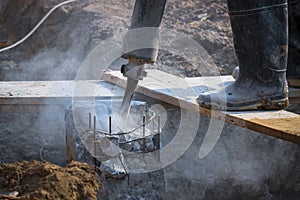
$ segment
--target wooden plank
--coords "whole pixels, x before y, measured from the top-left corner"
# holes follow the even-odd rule
[[[198,111],[201,113],[230,123],[236,125],[262,133],[296,143],[300,145],[300,116],[296,114],[283,110],[277,111],[266,111],[264,110],[252,111],[234,112],[214,111],[199,106],[196,101],[197,95],[204,91],[214,90],[219,88],[233,80],[231,76],[188,78],[184,79],[167,73],[155,70],[148,70],[148,76],[142,81],[140,81],[137,91],[143,94],[162,101],[193,111]],[[118,85],[124,87],[126,84],[126,80],[119,71],[110,71],[105,73],[102,77],[104,80]]]
[[[300,87],[300,80],[298,79],[294,79],[296,78],[292,79],[288,79],[289,84],[295,86],[296,87]]]
[[[289,87],[289,97],[290,103],[295,104],[300,104],[300,88],[297,88]]]
[[[63,104],[70,103],[73,98],[90,99],[96,97],[106,98],[117,97],[122,97],[124,91],[119,89],[115,85],[102,81],[37,81],[25,81],[21,82],[0,82],[0,104],[5,105],[12,104],[10,105],[21,104],[35,105],[48,104]]]

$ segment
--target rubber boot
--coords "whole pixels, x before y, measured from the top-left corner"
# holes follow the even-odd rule
[[[287,72],[287,77],[288,85],[292,87],[300,87],[300,1],[298,0],[292,0],[288,1],[288,13],[289,35],[288,59]],[[236,67],[233,72],[232,75],[234,79],[238,79],[237,78],[239,74],[239,67]]]
[[[287,0],[264,0],[246,1],[228,0],[228,5],[233,34],[235,50],[239,63],[239,67],[240,71],[237,80],[227,85],[220,90],[204,93],[199,96],[197,100],[200,105],[209,108],[232,111],[257,109],[261,108],[266,109],[282,109],[288,106],[288,91],[286,77],[287,55],[287,38],[288,34],[287,25]]]
[[[287,74],[287,78],[289,85],[289,86],[296,87],[300,87],[300,1],[298,0],[289,0],[288,2],[289,18],[289,42],[288,61]]]
[[[134,9],[129,30],[126,35],[124,39],[124,53],[121,57],[128,59],[132,59],[139,60],[140,63],[152,63],[156,62],[158,51],[159,27],[161,23],[166,3],[166,0],[136,0]]]

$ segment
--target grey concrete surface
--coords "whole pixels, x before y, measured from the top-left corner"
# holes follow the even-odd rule
[[[209,118],[205,117],[201,117],[198,132],[192,145],[181,158],[164,169],[164,173],[166,185],[166,195],[167,199],[266,199],[298,199],[300,195],[300,169],[298,164],[300,161],[300,146],[295,144],[227,124],[223,128],[222,135],[213,149],[205,158],[199,159],[199,150],[208,128]],[[177,120],[180,118],[180,111],[177,109],[168,110],[168,114],[173,116],[165,126],[166,138],[168,142],[178,128],[173,124],[178,124]]]
[[[55,164],[61,165],[65,165],[66,158],[65,137],[65,132],[64,109],[58,106],[50,106],[46,107],[40,107],[39,112],[36,110],[32,112],[22,112],[22,108],[19,113],[0,113],[0,164],[27,160],[39,160],[43,159]]]

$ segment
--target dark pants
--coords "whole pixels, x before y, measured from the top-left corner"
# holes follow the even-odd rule
[[[288,1],[289,5],[289,44],[288,65],[288,74],[287,76],[292,78],[296,78],[300,79],[300,1],[298,0],[290,0]]]
[[[286,3],[286,1],[288,2],[288,29],[289,33],[288,44],[288,62],[287,77],[300,78],[300,0],[245,0],[244,1],[240,0],[227,0],[229,10],[229,14],[230,12],[236,13],[240,12],[245,14],[253,12],[257,9],[261,9],[263,8],[262,12],[267,12],[275,8],[274,6]],[[234,32],[240,32],[244,29],[243,24],[239,24],[238,27],[234,27],[236,24],[232,24]],[[244,45],[245,44],[253,42],[251,41],[245,41]],[[240,46],[239,49],[242,49],[246,47]],[[269,20],[261,18],[260,20]],[[268,46],[268,43],[263,44]],[[278,26],[278,32],[280,29]],[[241,12],[242,11],[248,11],[246,12]],[[239,33],[234,33],[235,35]],[[284,24],[281,25],[284,26]],[[278,44],[273,44],[276,45]]]

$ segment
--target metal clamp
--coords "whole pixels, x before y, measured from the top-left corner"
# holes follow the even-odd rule
[[[143,80],[143,78],[147,76],[147,72],[144,69],[144,65],[138,65],[132,64],[128,63],[130,64],[122,65],[121,70],[121,72],[123,75],[125,77],[137,80]]]

